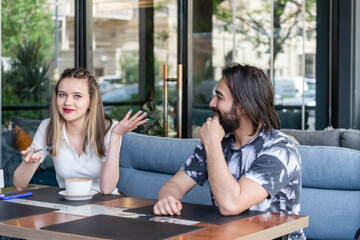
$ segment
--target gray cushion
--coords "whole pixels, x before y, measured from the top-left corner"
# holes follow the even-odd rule
[[[15,128],[15,125],[17,125],[23,129],[27,134],[33,138],[36,132],[38,127],[40,124],[42,120],[37,120],[27,119],[19,117],[14,117],[13,119],[12,117],[13,129]]]
[[[350,129],[348,129],[342,133],[341,138],[341,147],[353,149],[358,150],[360,150],[360,130]]]
[[[281,129],[281,131],[288,135],[290,135],[294,137],[301,145],[320,146],[334,146],[339,147],[340,145],[341,134],[346,130],[344,129],[337,129],[325,130],[315,131],[305,130],[285,129]]]

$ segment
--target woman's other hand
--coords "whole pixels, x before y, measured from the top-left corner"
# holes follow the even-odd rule
[[[112,134],[115,134],[121,136],[126,133],[131,131],[135,129],[139,126],[146,123],[150,119],[146,118],[147,114],[146,112],[140,111],[139,111],[131,117],[130,116],[132,112],[132,110],[130,110],[126,115],[123,120],[122,120],[117,124],[114,126],[112,130]]]
[[[40,152],[32,153],[37,149],[31,148],[33,147],[29,147],[25,150],[21,151],[22,155],[23,155],[22,160],[29,163],[38,163],[41,159],[42,155],[40,150]]]

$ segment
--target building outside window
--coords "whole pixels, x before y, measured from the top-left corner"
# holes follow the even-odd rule
[[[316,1],[235,0],[213,1],[205,1],[208,7],[203,7],[204,1],[193,0],[193,9],[192,24],[193,34],[191,42],[193,48],[192,55],[192,124],[194,132],[211,113],[208,106],[221,75],[221,69],[232,62],[252,64],[262,68],[268,72],[273,82],[275,91],[275,103],[284,127],[313,129],[315,120],[314,107],[316,105],[315,90],[316,81],[315,76],[316,33],[315,25]],[[168,65],[169,77],[176,77],[178,53],[178,1],[128,1],[92,0],[92,41],[93,69],[100,86],[107,113],[119,120],[130,107],[136,110],[145,107],[154,114],[154,128],[143,129],[144,134],[162,135],[163,65]],[[47,107],[52,88],[65,68],[74,66],[74,23],[75,1],[71,0],[58,1],[54,0],[18,1],[2,1],[2,72],[3,114],[2,123],[4,130],[12,127],[11,118],[17,116],[33,119],[42,119],[48,116]],[[176,98],[175,83],[169,83],[169,128],[173,133],[176,128]],[[152,46],[150,57],[152,72],[146,76],[142,76],[141,65],[142,46]],[[144,98],[143,90],[151,86],[151,98]],[[150,18],[152,25],[144,29],[144,25]],[[296,116],[295,126],[292,116]],[[36,72],[33,77],[29,72]]]

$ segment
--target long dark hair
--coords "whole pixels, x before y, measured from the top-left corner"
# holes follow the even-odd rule
[[[86,122],[83,128],[84,139],[82,149],[85,150],[88,143],[93,142],[96,154],[100,157],[104,157],[106,152],[104,141],[105,136],[111,127],[112,123],[112,119],[105,113],[101,98],[101,94],[98,83],[96,81],[92,73],[85,69],[81,68],[74,68],[70,69],[65,69],[53,90],[52,95],[52,99],[50,109],[50,120],[46,134],[46,140],[47,144],[51,143],[55,145],[52,151],[53,156],[58,154],[61,142],[62,128],[65,123],[65,121],[59,112],[57,106],[58,87],[61,81],[66,78],[87,79],[90,98],[90,108],[87,114]]]
[[[227,85],[229,88],[234,98],[235,104],[240,104],[244,111],[247,117],[252,123],[252,135],[256,134],[258,128],[261,122],[266,132],[275,129],[280,129],[280,121],[278,115],[275,110],[274,103],[274,92],[272,84],[268,77],[267,73],[265,71],[253,66],[247,65],[242,65],[238,63],[233,63],[232,65],[223,69],[222,76],[225,77]]]

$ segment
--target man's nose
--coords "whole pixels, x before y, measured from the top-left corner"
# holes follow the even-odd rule
[[[215,101],[216,96],[214,96],[210,102],[209,104],[210,108],[215,108],[216,106],[216,99]]]

